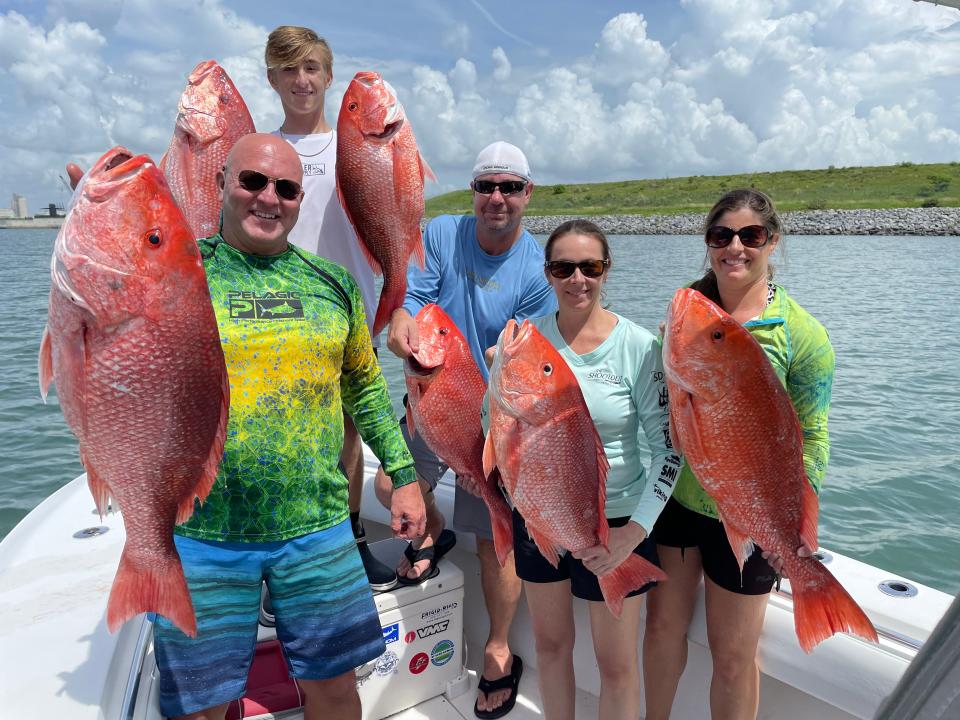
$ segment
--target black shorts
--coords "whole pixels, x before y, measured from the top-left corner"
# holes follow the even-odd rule
[[[711,581],[731,592],[744,595],[760,595],[769,593],[777,580],[777,576],[773,569],[761,556],[761,550],[758,546],[745,563],[742,574],[728,540],[721,521],[691,510],[671,498],[659,517],[655,527],[656,542],[664,546],[684,549],[690,547],[697,548],[700,553],[704,573]]]
[[[529,538],[524,520],[515,508],[513,514],[513,526],[516,573],[524,581],[535,583],[549,583],[570,580],[572,595],[585,600],[604,602],[597,576],[586,568],[581,561],[573,557],[570,552],[565,552],[560,558],[556,569],[545,559],[534,542]],[[658,567],[659,567],[655,539],[648,537],[632,551]],[[657,582],[651,582],[629,593],[626,597],[631,597],[642,594],[656,586]],[[630,517],[619,517],[606,520],[611,527],[621,527],[629,521]]]

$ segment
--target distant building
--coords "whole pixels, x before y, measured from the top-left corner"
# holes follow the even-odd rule
[[[16,218],[26,218],[30,217],[27,206],[26,198],[15,193],[13,195],[12,209]]]
[[[0,208],[0,219],[9,219],[15,217],[13,209],[9,208]]]

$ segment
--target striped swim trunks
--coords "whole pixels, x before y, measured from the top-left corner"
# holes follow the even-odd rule
[[[223,704],[242,696],[255,649],[262,580],[267,582],[276,619],[276,633],[284,649],[291,676],[306,679],[330,679],[383,654],[385,647],[376,608],[348,520],[331,528],[287,541],[255,543],[207,541],[175,536],[197,617],[198,637],[190,639],[163,617],[157,617],[154,629],[155,652],[160,673],[160,709],[165,716],[179,716]]]

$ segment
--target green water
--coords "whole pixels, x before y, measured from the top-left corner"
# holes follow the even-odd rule
[[[953,594],[960,590],[960,526],[953,520],[960,503],[960,320],[956,312],[955,282],[947,280],[960,264],[960,245],[956,238],[880,237],[787,237],[787,258],[778,260],[777,280],[828,328],[838,359],[830,421],[832,455],[821,498],[821,545]],[[6,303],[0,314],[0,463],[0,536],[4,535],[46,496],[81,473],[74,439],[64,423],[53,393],[47,405],[41,402],[37,381],[37,352],[45,318],[54,231],[0,230],[0,283]],[[698,275],[704,255],[702,241],[691,237],[618,236],[611,238],[614,265],[608,286],[611,308],[653,330],[661,320],[674,289]],[[404,390],[400,363],[384,349],[383,366],[396,406]]]

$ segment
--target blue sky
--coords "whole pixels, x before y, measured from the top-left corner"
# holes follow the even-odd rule
[[[215,0],[0,0],[0,167],[0,206],[8,206],[13,191],[26,195],[31,209],[68,199],[58,178],[67,159],[88,164],[116,143],[159,159],[171,136],[180,92],[191,69],[201,60],[216,59],[227,69],[245,98],[259,130],[274,130],[280,122],[279,103],[264,78],[262,55],[266,33],[279,24],[307,25],[328,39],[335,54],[335,82],[328,96],[328,121],[335,123],[341,95],[356,70],[378,70],[398,90],[425,157],[440,179],[426,187],[429,195],[465,186],[477,150],[494,139],[507,139],[526,150],[538,183],[578,182],[819,167],[960,160],[960,10],[907,0],[690,0],[622,3],[573,1],[493,3],[488,0],[411,0],[407,2],[303,3],[224,2]]]

